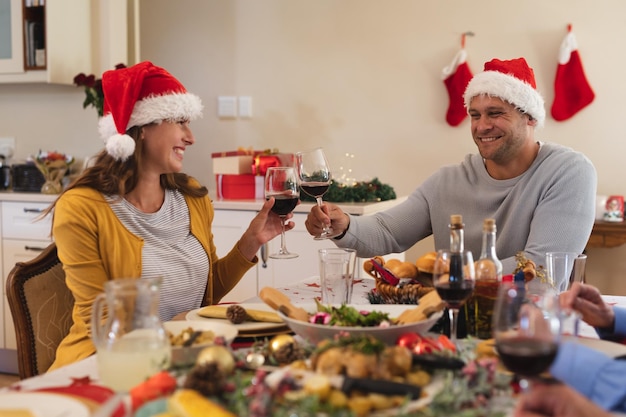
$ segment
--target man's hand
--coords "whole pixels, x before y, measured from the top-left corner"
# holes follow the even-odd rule
[[[309,213],[305,222],[305,226],[307,230],[311,235],[316,236],[320,235],[325,227],[330,226],[334,230],[342,234],[348,227],[351,219],[336,205],[331,203],[323,203],[322,206],[314,205]]]
[[[563,384],[552,384],[546,385],[538,384],[533,386],[531,391],[521,396],[517,404],[514,417],[609,417],[610,414],[573,389]]]
[[[588,285],[575,282],[569,290],[564,292],[560,295],[560,304],[562,309],[567,310],[574,310],[580,313],[585,322],[594,327],[606,329],[613,329],[614,325],[614,312],[611,306],[605,303],[601,296],[600,291],[595,287]]]

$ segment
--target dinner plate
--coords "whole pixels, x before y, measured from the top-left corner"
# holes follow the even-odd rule
[[[272,329],[276,329],[285,328],[286,324],[284,323],[260,322],[246,321],[239,324],[233,324],[239,332],[239,336],[246,336],[250,333],[259,333],[261,330],[263,333]],[[201,316],[197,313],[203,308],[199,308],[188,312],[186,316],[186,320],[213,321],[223,323],[229,323],[231,322],[225,319],[209,318]],[[245,308],[253,310],[274,311],[274,310],[264,303],[246,303],[241,305]]]
[[[4,415],[3,411],[20,409],[27,410],[38,417],[49,416],[78,417],[90,417],[90,412],[86,405],[79,401],[63,395],[47,393],[23,392],[10,392],[8,393],[0,393],[0,415]]]

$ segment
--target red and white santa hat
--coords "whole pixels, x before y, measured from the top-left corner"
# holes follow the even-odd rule
[[[180,82],[164,69],[146,61],[130,67],[107,71],[102,75],[102,87],[104,95],[103,117],[99,121],[99,132],[104,141],[107,152],[115,159],[123,161],[133,154],[135,147],[135,141],[126,133],[130,128],[169,120],[176,121],[197,119],[202,116],[202,104],[199,97],[188,92]]]
[[[546,114],[544,100],[537,90],[534,73],[523,57],[510,60],[504,60],[494,59],[484,64],[484,72],[475,75],[469,83],[464,94],[465,107],[469,108],[472,98],[478,95],[485,95],[497,97],[513,105],[520,111],[530,116],[537,121],[537,128],[542,127],[545,121]]]

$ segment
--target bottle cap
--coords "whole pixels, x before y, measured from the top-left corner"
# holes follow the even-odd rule
[[[490,232],[496,231],[496,228],[495,219],[489,218],[485,219],[484,218],[483,227],[483,231]]]
[[[461,225],[462,223],[462,215],[454,214],[450,216],[450,224],[453,225]]]

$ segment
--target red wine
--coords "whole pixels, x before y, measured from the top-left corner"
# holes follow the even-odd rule
[[[459,309],[472,294],[474,289],[474,282],[469,280],[463,280],[465,281],[453,283],[447,282],[437,283],[435,287],[441,299],[447,303],[449,308]]]
[[[299,200],[297,196],[289,195],[273,195],[275,202],[271,210],[280,216],[284,216],[288,214],[293,211],[297,204]]]
[[[530,377],[538,375],[548,370],[556,355],[558,346],[556,342],[532,339],[521,337],[516,337],[498,341],[496,344],[497,351],[505,367],[512,372],[524,376]]]
[[[327,191],[329,187],[329,183],[319,182],[308,182],[306,183],[301,183],[300,186],[302,190],[307,194],[313,197],[323,196]]]

